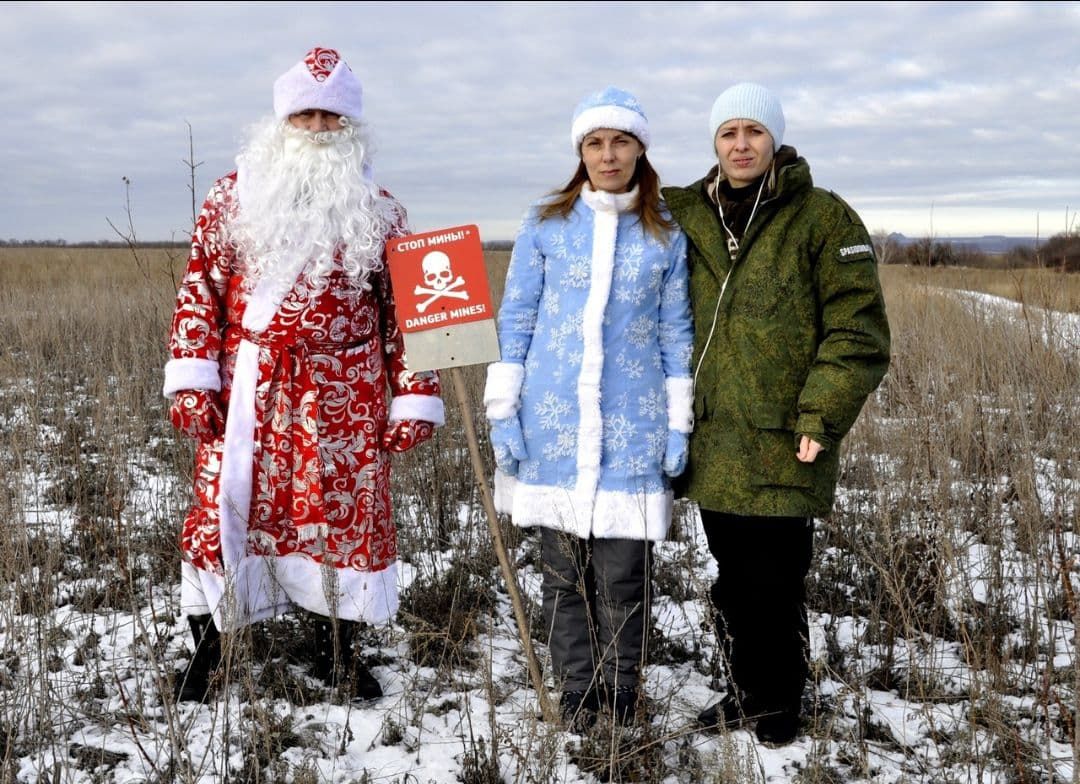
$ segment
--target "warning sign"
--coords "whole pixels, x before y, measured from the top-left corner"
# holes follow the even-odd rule
[[[414,371],[496,361],[500,358],[483,250],[478,229],[474,224],[393,239],[387,242],[387,255],[399,327],[404,334],[408,364]]]
[[[493,318],[482,246],[477,227],[470,225],[391,240],[387,246],[400,328],[404,332],[413,332]]]

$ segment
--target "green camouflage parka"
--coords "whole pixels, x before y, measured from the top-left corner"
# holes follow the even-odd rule
[[[890,334],[871,240],[859,216],[836,194],[813,186],[807,161],[799,157],[779,170],[775,187],[759,206],[740,243],[736,264],[732,265],[716,206],[706,192],[717,170],[686,188],[663,188],[666,205],[689,238],[690,288],[694,319],[695,423],[682,491],[704,509],[748,516],[824,516],[830,512],[834,498],[841,442],[888,368]],[[807,435],[825,447],[814,463],[799,463],[796,454],[800,435]],[[721,303],[716,301],[730,269]]]

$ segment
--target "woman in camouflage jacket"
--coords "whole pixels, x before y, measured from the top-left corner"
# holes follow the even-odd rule
[[[739,726],[754,717],[762,741],[786,743],[796,737],[808,655],[804,579],[810,563],[814,517],[826,516],[833,505],[841,441],[888,369],[889,331],[871,240],[858,214],[834,193],[813,186],[808,165],[791,146],[782,146],[785,117],[775,95],[758,85],[743,82],[724,92],[714,103],[710,121],[718,164],[702,179],[686,188],[665,188],[663,192],[672,215],[687,234],[694,322],[695,420],[683,489],[699,506],[707,539],[720,571],[712,590],[718,635],[728,659],[731,681],[725,698],[698,716],[705,726]]]

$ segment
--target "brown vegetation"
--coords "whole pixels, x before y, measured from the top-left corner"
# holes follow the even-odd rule
[[[1080,664],[1077,659],[1077,508],[1080,351],[1044,339],[1046,320],[1080,312],[1080,276],[1049,270],[1004,271],[891,266],[881,268],[894,340],[894,363],[845,444],[841,493],[834,515],[819,524],[809,603],[820,623],[804,730],[813,738],[800,782],[875,781],[887,756],[908,781],[1064,781],[1080,765],[1076,727]],[[235,754],[229,781],[322,781],[315,760],[341,751],[303,723],[305,708],[332,698],[297,671],[298,621],[286,619],[258,626],[231,640],[228,671],[219,688],[245,705],[216,730],[228,744],[201,749],[186,736],[185,718],[158,697],[186,652],[176,604],[177,529],[188,500],[191,447],[169,431],[160,390],[168,323],[183,255],[175,250],[0,249],[0,516],[0,582],[11,599],[0,607],[0,781],[110,781],[127,753],[89,744],[77,731],[89,724],[135,741],[149,781],[196,781]],[[378,744],[411,747],[425,718],[460,711],[463,781],[494,784],[508,764],[529,772],[523,781],[556,782],[563,753],[615,781],[760,782],[754,755],[728,736],[706,742],[688,723],[697,708],[680,697],[687,684],[724,679],[708,624],[658,625],[652,663],[670,675],[648,693],[656,719],[633,745],[593,735],[577,744],[523,709],[514,725],[467,712],[475,689],[506,714],[528,680],[525,670],[505,681],[494,675],[492,639],[513,640],[513,622],[499,615],[499,577],[464,445],[458,404],[447,394],[449,422],[430,444],[401,457],[393,480],[403,559],[417,575],[395,628],[369,631],[363,643],[407,681],[400,703],[386,713]],[[691,509],[681,505],[674,538],[657,552],[657,606],[703,605],[707,595],[702,537]],[[914,746],[892,728],[868,698],[889,692],[914,706],[931,729]],[[1020,322],[1008,323],[947,290],[983,291],[1025,303]],[[508,527],[504,534],[523,576],[534,578],[535,539]],[[482,424],[482,367],[465,368],[473,418]],[[489,253],[494,300],[499,299],[508,253]],[[36,780],[19,773],[25,759],[39,760]]]

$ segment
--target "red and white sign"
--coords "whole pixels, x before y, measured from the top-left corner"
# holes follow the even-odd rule
[[[483,251],[478,229],[474,224],[393,239],[387,243],[387,254],[399,326],[404,333],[423,331],[494,318]]]

